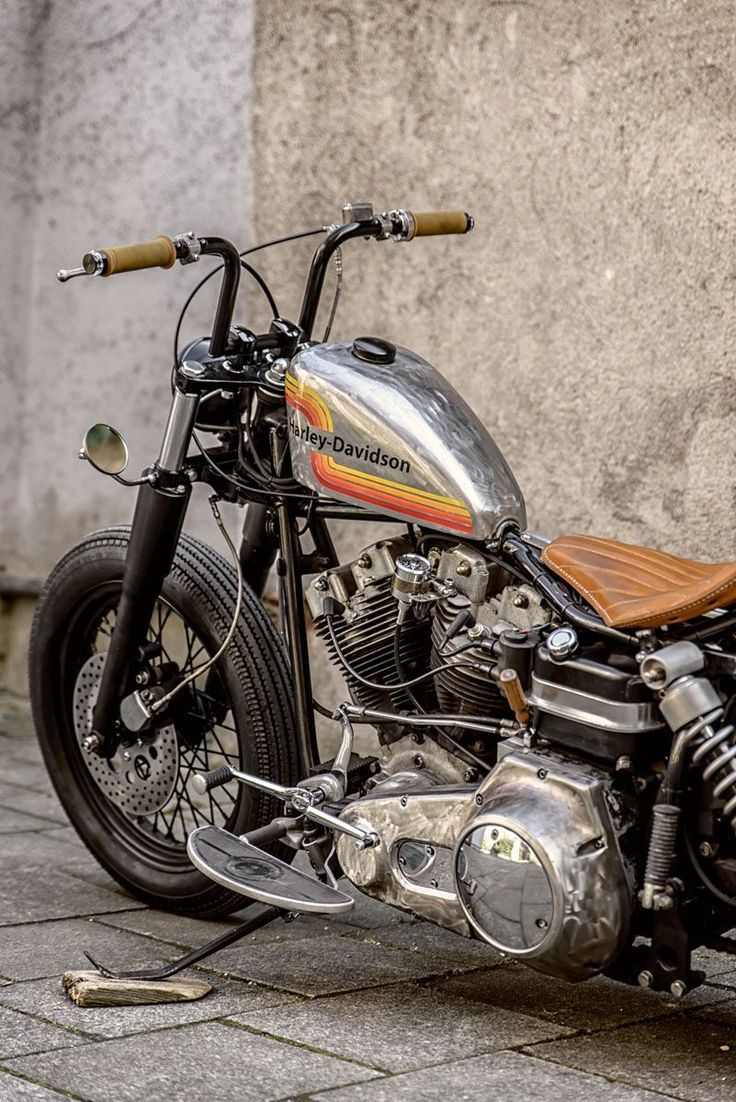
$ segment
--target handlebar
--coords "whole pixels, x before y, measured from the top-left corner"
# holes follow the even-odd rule
[[[161,235],[147,242],[89,251],[84,257],[82,268],[58,271],[57,279],[61,282],[83,275],[102,276],[157,267],[170,269],[178,258],[183,265],[198,260],[200,255],[219,255],[224,261],[225,271],[210,343],[210,355],[217,356],[224,354],[240,275],[241,258],[235,246],[222,238],[197,238],[190,232],[173,238]],[[335,250],[348,240],[355,237],[409,241],[415,237],[466,234],[474,228],[474,220],[470,214],[462,210],[418,212],[398,209],[374,217],[370,204],[354,204],[343,208],[350,220],[331,230],[315,251],[306,284],[299,322],[302,341],[311,339],[328,263]]]

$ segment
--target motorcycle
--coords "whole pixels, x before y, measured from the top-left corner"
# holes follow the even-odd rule
[[[700,945],[735,953],[728,933],[736,919],[736,563],[709,564],[597,537],[570,534],[550,541],[526,529],[524,496],[486,426],[427,360],[378,336],[331,342],[312,337],[329,266],[352,239],[399,242],[472,230],[473,218],[464,211],[379,214],[363,202],[344,207],[342,223],[267,242],[321,234],[308,274],[298,323],[283,318],[264,279],[227,239],[186,235],[86,253],[81,268],[58,273],[61,281],[221,258],[222,281],[211,333],[176,351],[171,404],[158,459],[136,479],[126,479],[127,447],[108,424],[90,428],[80,454],[106,475],[138,488],[132,524],[95,531],[55,565],[38,602],[30,645],[30,687],[35,725],[50,775],[70,820],[101,865],[133,895],[151,905],[199,917],[217,917],[256,901],[254,916],[164,969],[104,974],[162,978],[281,916],[346,913],[355,901],[339,884],[344,877],[362,892],[468,938],[478,938],[542,973],[576,982],[601,973],[680,997],[703,981],[690,956]],[[314,632],[346,679],[351,699],[320,705],[311,689],[307,609]],[[348,562],[339,561],[328,526],[341,521],[402,522],[401,534],[375,540]],[[193,486],[203,482],[232,562],[181,530]],[[257,334],[232,320],[242,270],[258,280],[274,315],[268,332]],[[340,745],[331,761],[319,762],[315,714],[334,720]],[[220,500],[246,507],[240,547],[236,549],[219,514]],[[280,630],[264,608],[263,592],[274,565],[279,588]],[[374,753],[356,753],[353,734],[360,724],[372,730]],[[308,854],[310,873],[290,863],[299,851]]]

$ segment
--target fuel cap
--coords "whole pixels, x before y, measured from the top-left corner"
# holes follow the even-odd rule
[[[359,337],[354,340],[351,350],[354,356],[366,362],[385,364],[394,363],[396,355],[396,346],[390,342],[376,337]]]

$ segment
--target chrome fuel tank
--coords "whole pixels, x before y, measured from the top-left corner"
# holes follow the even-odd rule
[[[286,381],[290,445],[294,477],[304,485],[326,496],[432,529],[480,540],[492,537],[501,521],[510,520],[526,527],[524,498],[508,465],[482,423],[456,391],[428,362],[409,350],[377,340],[360,338],[353,342],[317,345],[301,351],[291,362]]]

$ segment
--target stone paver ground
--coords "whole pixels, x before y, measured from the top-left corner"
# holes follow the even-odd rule
[[[169,958],[223,930],[227,923],[202,922],[151,911],[126,895],[101,871],[67,823],[42,765],[25,703],[6,696],[0,704],[0,1102],[48,1102],[68,1098],[100,1102],[319,1100],[323,1102],[457,1102],[529,1102],[533,1099],[597,1102],[736,1102],[736,960],[703,952],[698,963],[708,971],[708,982],[682,1004],[602,978],[572,987],[507,962],[492,951],[357,896],[356,910],[336,923],[317,917],[266,928],[214,958],[204,973],[216,984],[213,993],[197,1003],[142,1007],[78,1009],[62,995],[60,977],[66,969],[84,966],[83,947],[111,963],[142,965]]]

